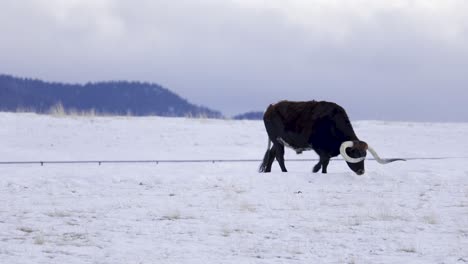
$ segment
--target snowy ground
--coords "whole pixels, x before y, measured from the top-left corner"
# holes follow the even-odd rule
[[[351,172],[342,160],[332,160],[328,174],[311,174],[312,162],[286,162],[289,174],[280,173],[276,162],[271,174],[257,174],[258,163],[158,164],[50,165],[0,165],[0,263],[468,263],[468,159],[447,159],[443,160],[417,160],[381,165],[366,161],[366,175],[358,176]],[[58,117],[0,113],[0,161],[24,160],[169,159],[261,159],[266,148],[266,135],[261,122],[195,119],[91,117]],[[468,124],[443,124],[360,121],[353,123],[358,136],[373,146],[382,157],[468,157]],[[299,156],[288,150],[286,158],[316,158],[312,151]]]

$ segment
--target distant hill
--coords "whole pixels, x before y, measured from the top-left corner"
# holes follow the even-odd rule
[[[52,83],[34,79],[20,78],[0,74],[0,111],[10,111],[25,110],[40,113],[47,113],[57,105],[62,106],[65,112],[80,112],[93,111],[98,114],[130,115],[143,116],[147,115],[170,116],[200,116],[212,118],[222,118],[221,113],[202,106],[193,105],[173,92],[156,84],[138,82],[118,81],[77,84]]]
[[[238,120],[262,120],[263,118],[264,113],[263,112],[259,112],[251,111],[253,112],[249,112],[237,115],[233,117],[233,119]]]

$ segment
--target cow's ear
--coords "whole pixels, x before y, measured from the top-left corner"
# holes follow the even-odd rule
[[[354,145],[353,147],[361,151],[366,151],[368,148],[368,146],[366,142],[362,141],[356,141],[355,140]]]

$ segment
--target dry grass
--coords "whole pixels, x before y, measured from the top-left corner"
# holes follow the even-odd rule
[[[61,117],[66,115],[65,110],[62,104],[62,103],[59,102],[51,107],[48,112],[50,115],[58,117]]]
[[[60,101],[49,108],[47,111],[43,112],[33,108],[19,107],[11,112],[18,113],[32,113],[50,115],[56,117],[118,117],[132,117],[137,116],[129,109],[124,113],[112,113],[100,112],[93,108],[88,110],[78,110],[73,108],[67,109]],[[210,119],[206,113],[202,113],[195,115],[191,113],[187,113],[184,117],[188,118],[193,119],[205,120]],[[149,114],[144,116],[161,116],[154,113]]]
[[[435,213],[431,213],[423,217],[423,221],[428,224],[433,225],[435,225],[439,223],[440,221],[439,222],[439,218]]]
[[[176,220],[181,219],[181,215],[180,211],[176,210],[174,210],[169,212],[163,216],[162,217],[163,220]]]
[[[399,251],[407,253],[415,253],[417,252],[415,248],[416,247],[409,246],[411,247],[404,247],[400,249],[399,250]]]
[[[101,116],[101,114],[98,114],[95,109],[91,109],[86,111],[81,111],[74,109],[72,109],[66,110],[61,102],[59,102],[51,107],[47,113],[47,114],[51,115],[55,117],[63,117],[67,116],[80,117],[90,117]],[[102,116],[106,116],[103,113]]]

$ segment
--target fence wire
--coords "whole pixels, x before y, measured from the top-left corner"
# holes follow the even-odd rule
[[[108,164],[132,164],[145,163],[150,164],[179,163],[237,163],[260,162],[264,161],[260,159],[179,159],[181,160],[173,159],[169,159],[165,160],[164,159],[160,160],[67,160],[51,160],[21,161],[0,161],[0,165],[39,165],[43,166],[47,164],[65,165],[70,164],[95,164],[99,165]],[[407,161],[422,160],[437,160],[460,159],[468,159],[468,157],[409,157],[407,158],[403,158]],[[317,159],[290,159],[284,160],[287,162],[308,162],[317,161],[320,159],[316,158]],[[373,158],[365,159],[375,161]],[[336,160],[344,160],[342,159],[333,159]]]

